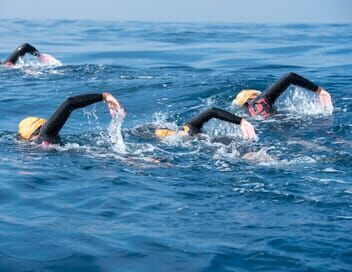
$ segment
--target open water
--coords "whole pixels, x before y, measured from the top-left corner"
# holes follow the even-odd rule
[[[352,25],[206,24],[127,22],[1,20],[0,29],[0,59],[4,60],[18,45],[27,42],[61,61],[51,66],[42,66],[35,59],[27,57],[13,69],[0,67],[0,271],[295,271],[352,271],[352,263]],[[237,127],[216,121],[209,122],[205,127],[206,135],[200,138],[185,140],[177,138],[159,141],[152,136],[154,127],[177,127],[202,110],[215,106],[246,116],[241,110],[230,105],[235,93],[244,88],[265,89],[288,71],[301,74],[330,91],[335,108],[331,114],[322,110],[314,94],[293,86],[277,101],[278,114],[264,121],[248,118],[256,127],[258,141],[250,142],[243,139]],[[103,102],[75,112],[61,132],[62,144],[46,148],[24,143],[16,137],[18,121],[29,115],[48,117],[67,96],[108,90],[123,104],[128,114],[124,121],[111,119]]]

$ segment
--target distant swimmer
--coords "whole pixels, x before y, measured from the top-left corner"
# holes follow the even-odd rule
[[[112,116],[115,116],[117,110],[124,118],[126,114],[123,108],[120,104],[117,99],[107,92],[99,94],[88,94],[70,97],[65,100],[49,118],[48,120],[37,117],[27,117],[20,122],[18,126],[18,136],[22,139],[45,145],[59,143],[59,133],[68,119],[70,115],[75,109],[82,108],[101,101],[105,101]]]
[[[237,94],[236,98],[232,101],[234,105],[247,107],[248,111],[251,116],[260,116],[265,119],[273,113],[273,106],[276,100],[291,84],[294,85],[305,88],[311,91],[316,93],[319,97],[321,106],[326,109],[331,109],[333,107],[330,94],[323,88],[318,86],[312,82],[297,74],[293,73],[288,73],[271,86],[270,88],[265,91],[265,93],[261,93],[260,91],[251,89],[247,90],[243,90]]]
[[[15,49],[15,51],[3,62],[0,61],[0,64],[10,67],[14,66],[18,61],[20,57],[22,57],[26,54],[30,54],[38,58],[38,60],[42,63],[49,64],[52,62],[58,62],[55,58],[48,54],[44,53],[40,53],[36,48],[31,45],[27,43],[25,43]]]
[[[213,108],[206,110],[202,112],[182,126],[180,130],[175,131],[170,129],[156,129],[155,135],[160,138],[164,138],[170,136],[193,136],[198,134],[202,132],[202,128],[204,124],[213,118],[232,123],[239,125],[243,134],[246,139],[254,139],[256,136],[254,128],[249,122],[244,119],[224,110],[217,108],[213,107]]]

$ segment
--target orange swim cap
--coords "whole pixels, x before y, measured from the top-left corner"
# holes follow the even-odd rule
[[[156,129],[155,131],[155,135],[160,138],[168,137],[171,136],[176,135],[177,132],[173,130],[169,129]]]
[[[169,129],[156,129],[155,134],[157,137],[162,138],[163,138],[176,135],[184,136],[188,135],[190,129],[186,124],[184,127],[183,125],[183,130],[177,131]]]

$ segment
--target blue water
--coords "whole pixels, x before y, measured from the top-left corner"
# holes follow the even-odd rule
[[[0,271],[278,271],[352,271],[352,95],[352,25],[166,24],[134,22],[42,21],[2,20],[0,30],[0,59],[4,60],[15,47],[24,42],[30,42],[40,50],[56,57],[63,65],[43,67],[30,57],[14,69],[0,68]],[[230,105],[234,94],[243,88],[264,89],[284,74],[291,71],[301,74],[327,89],[332,95],[334,106],[333,114],[326,114],[319,106],[316,97],[307,91],[293,87],[278,100],[278,115],[263,122],[248,118],[256,127],[258,141],[246,142],[236,126],[213,121],[206,125],[207,136],[197,140],[172,139],[160,142],[151,136],[155,126],[176,127],[201,111],[212,106],[224,108],[238,114],[244,113]],[[61,132],[63,145],[45,149],[19,141],[16,137],[18,121],[29,115],[47,117],[67,96],[108,90],[119,99],[129,113],[122,125],[122,140],[119,136],[119,121],[112,121],[103,103],[76,111]]]

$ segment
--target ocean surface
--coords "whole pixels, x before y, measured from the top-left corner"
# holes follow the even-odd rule
[[[27,42],[60,60],[56,65],[44,66],[28,55],[14,69],[0,68],[0,271],[70,271],[74,272],[105,271],[352,271],[352,25],[258,24],[207,24],[127,22],[0,20],[0,59],[4,60],[18,45]],[[153,137],[155,127],[176,128],[203,110],[215,106],[246,117],[245,111],[230,105],[234,95],[243,88],[265,89],[287,72],[297,72],[331,92],[334,105],[333,113],[325,112],[312,92],[293,86],[277,101],[277,114],[265,121],[247,118],[256,128],[258,139],[251,142],[244,140],[237,126],[212,120],[205,127],[205,133],[201,138],[183,139],[175,137],[161,142]],[[112,119],[103,102],[74,112],[61,133],[62,144],[45,148],[17,140],[17,123],[28,115],[46,117],[68,96],[107,91],[117,97],[128,113],[124,121]]]

